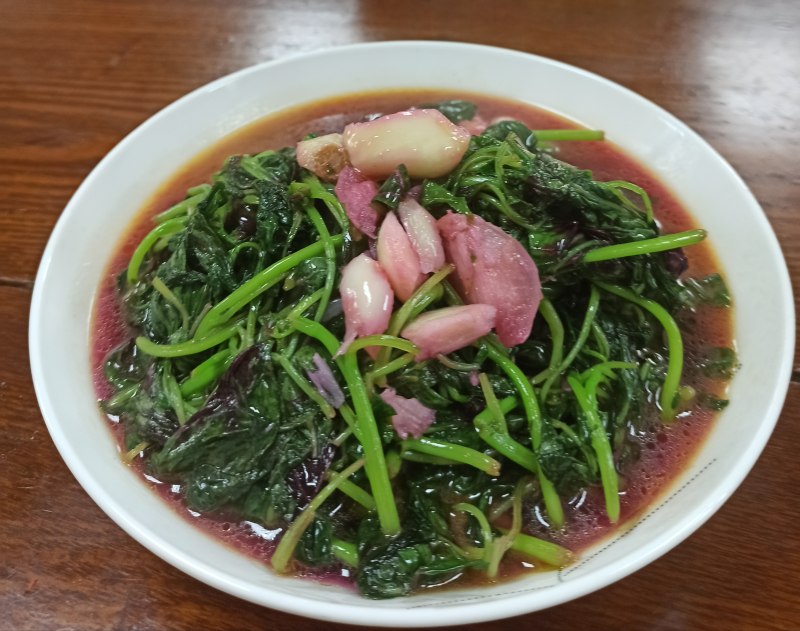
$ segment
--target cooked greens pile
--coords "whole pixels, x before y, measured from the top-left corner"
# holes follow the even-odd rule
[[[509,549],[542,565],[561,566],[570,560],[570,552],[543,539],[534,514],[555,531],[568,522],[571,499],[586,488],[603,493],[609,522],[620,518],[620,473],[636,457],[642,435],[695,405],[721,408],[725,402],[680,383],[684,363],[681,318],[702,304],[725,308],[730,301],[720,276],[682,280],[687,261],[680,249],[704,239],[702,230],[662,236],[645,192],[628,182],[600,182],[555,158],[550,141],[597,138],[596,132],[533,132],[518,121],[502,121],[473,137],[460,164],[446,178],[412,182],[401,169],[383,183],[375,203],[394,208],[410,187],[421,183],[420,203],[437,218],[448,210],[479,215],[522,242],[539,269],[544,296],[529,340],[508,350],[492,335],[446,356],[415,363],[415,346],[398,336],[403,326],[427,310],[461,303],[445,268],[429,277],[402,307],[398,302],[387,333],[361,339],[337,356],[345,328],[338,288],[341,268],[368,247],[366,239],[354,240],[346,212],[329,185],[298,166],[293,148],[230,158],[209,183],[190,189],[185,200],[154,218],[155,226],[140,243],[118,281],[118,295],[133,337],[106,359],[105,374],[114,391],[101,405],[124,424],[129,459],[142,455],[149,474],[179,485],[189,508],[208,514],[220,509],[271,528],[285,529],[272,561],[274,568],[351,566],[363,596],[385,599],[446,582],[470,568],[493,577]],[[395,410],[378,395],[386,386],[436,412],[435,421],[420,438],[400,438],[390,422]],[[699,364],[713,378],[728,379],[737,360],[732,350],[710,348]],[[454,121],[473,117],[470,103],[448,102],[435,106]],[[333,393],[318,386],[320,372],[335,380]]]

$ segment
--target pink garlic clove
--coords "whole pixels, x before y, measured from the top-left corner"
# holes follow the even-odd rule
[[[361,232],[372,239],[376,238],[377,230],[381,215],[371,203],[379,188],[377,183],[365,177],[358,171],[349,166],[345,166],[339,175],[334,191],[343,206],[351,224]]]
[[[342,135],[337,132],[322,136],[303,140],[297,143],[296,150],[296,159],[299,165],[313,173],[323,180],[331,182],[335,181],[342,170],[347,164],[347,157],[342,142]]]
[[[508,348],[522,343],[529,337],[542,294],[538,270],[530,255],[520,242],[497,226],[487,222],[477,215],[467,216],[450,212],[438,221],[447,260],[456,266],[452,280],[465,302],[494,305],[497,310],[496,331],[501,342]]]
[[[435,219],[430,213],[415,200],[408,197],[398,205],[397,214],[419,259],[421,273],[426,274],[438,270],[445,264],[444,250]]]
[[[378,235],[377,246],[377,252],[378,260],[398,298],[404,303],[424,281],[425,277],[421,272],[419,258],[413,247],[409,238],[393,212],[389,212],[384,219]]]
[[[368,177],[379,179],[388,177],[399,164],[404,164],[412,178],[435,178],[447,174],[459,163],[469,144],[470,133],[462,127],[455,125],[437,110],[422,109],[405,111],[384,116],[372,121],[347,125],[343,133],[343,143],[351,164]]]
[[[357,337],[383,333],[387,329],[393,306],[394,297],[391,286],[379,264],[364,252],[350,261],[343,269],[339,286],[345,321],[345,338],[339,354],[345,351],[351,342]]]
[[[415,359],[419,361],[435,357],[439,354],[447,354],[471,344],[484,335],[488,334],[494,326],[497,312],[494,306],[482,304],[472,304],[444,308],[423,313],[402,331],[401,335],[418,346],[420,350]]]

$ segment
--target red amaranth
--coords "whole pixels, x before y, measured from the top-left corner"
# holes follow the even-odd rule
[[[110,389],[103,376],[102,363],[109,351],[131,337],[121,313],[116,290],[117,274],[124,269],[135,246],[152,227],[151,217],[183,198],[186,188],[208,179],[229,155],[255,152],[266,147],[290,145],[311,132],[321,134],[340,131],[345,124],[372,112],[396,111],[413,102],[428,102],[450,98],[466,98],[476,103],[486,120],[506,115],[520,119],[534,129],[568,128],[575,125],[553,114],[529,106],[481,96],[418,91],[360,95],[337,101],[328,101],[293,110],[253,124],[215,145],[188,163],[142,209],[111,262],[95,297],[92,345],[92,369],[98,398],[108,397]],[[629,466],[621,482],[621,515],[619,526],[611,527],[605,516],[601,489],[590,489],[582,501],[578,497],[567,510],[567,535],[557,535],[541,529],[545,536],[578,551],[621,528],[625,528],[663,493],[668,484],[690,461],[707,434],[715,415],[709,411],[693,409],[690,416],[671,426],[664,426],[641,441],[640,459]],[[675,196],[648,171],[609,142],[572,142],[559,145],[557,157],[578,167],[592,170],[597,180],[629,180],[648,191],[657,217],[666,233],[694,228],[691,218]],[[148,483],[178,514],[217,539],[266,564],[275,547],[269,532],[228,515],[197,515],[187,509],[177,488],[146,477],[141,457],[132,464]],[[700,345],[729,345],[731,341],[731,318],[727,312],[702,310],[684,319],[687,367],[691,365]],[[708,274],[718,267],[708,246],[700,245],[687,252],[693,277]],[[333,584],[351,584],[348,570],[337,565],[325,571],[298,569],[298,575]],[[519,557],[511,555],[502,565],[500,577],[513,577],[525,571]],[[713,393],[716,386],[688,369],[684,380]],[[124,452],[123,428],[116,424],[108,424]],[[536,532],[536,515],[529,515],[528,531]],[[481,583],[485,577],[475,574],[466,582]]]

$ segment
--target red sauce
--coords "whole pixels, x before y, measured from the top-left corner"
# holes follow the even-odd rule
[[[97,396],[105,399],[111,391],[102,374],[102,363],[107,353],[131,336],[122,319],[116,296],[116,280],[139,241],[151,228],[151,217],[183,199],[187,188],[210,179],[228,156],[290,145],[309,133],[323,134],[338,131],[347,123],[376,112],[389,113],[406,108],[409,104],[463,97],[477,104],[481,115],[488,120],[496,116],[512,116],[534,129],[574,128],[578,125],[553,113],[524,104],[473,94],[426,91],[392,91],[354,95],[309,104],[260,120],[231,135],[188,162],[145,204],[118,248],[98,291],[93,324],[92,363]],[[627,526],[663,493],[671,480],[686,467],[706,436],[716,413],[695,406],[683,413],[679,422],[658,426],[657,431],[638,437],[640,456],[621,476],[621,519],[613,527],[606,518],[601,488],[590,489],[569,500],[566,510],[568,525],[564,533],[554,534],[539,523],[542,516],[528,515],[528,531],[562,544],[576,552]],[[559,159],[592,171],[597,180],[628,180],[648,191],[657,217],[666,233],[687,230],[695,226],[691,216],[675,196],[656,177],[609,141],[561,143],[557,148]],[[266,563],[274,550],[277,532],[227,515],[202,516],[188,509],[181,499],[180,489],[145,476],[140,458],[133,463],[155,491],[181,514],[214,537],[228,542],[240,551]],[[732,318],[729,310],[702,308],[682,319],[686,357],[683,382],[693,384],[695,388],[724,398],[725,385],[701,376],[693,366],[701,346],[732,346]],[[699,277],[720,269],[707,243],[687,249],[690,276]],[[348,570],[339,566],[326,571],[304,572],[313,579],[330,583],[350,584]],[[500,578],[508,578],[530,570],[531,564],[512,554],[503,562]],[[472,584],[485,581],[482,572],[463,577]],[[120,445],[124,445],[121,428],[115,423],[113,429]]]

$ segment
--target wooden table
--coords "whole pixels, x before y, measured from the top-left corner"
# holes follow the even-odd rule
[[[643,3],[606,0],[536,3],[505,0],[459,2],[322,0],[173,1],[1,0],[0,16],[0,419],[0,629],[315,629],[319,623],[247,604],[193,580],[149,553],[109,520],[79,487],[57,454],[42,421],[32,389],[26,340],[28,309],[37,264],[52,227],[75,188],[107,151],[144,119],[188,91],[215,78],[251,64],[325,46],[388,39],[451,39],[503,46],[548,56],[595,71],[652,99],[694,127],[728,159],[754,190],[777,232],[795,280],[800,278],[798,149],[800,137],[800,3],[790,0]],[[480,625],[482,631],[510,627],[543,629],[800,629],[800,504],[797,499],[797,451],[800,446],[800,377],[792,383],[780,424],[758,464],[734,497],[702,529],[668,555],[623,581],[575,602],[510,621]]]

